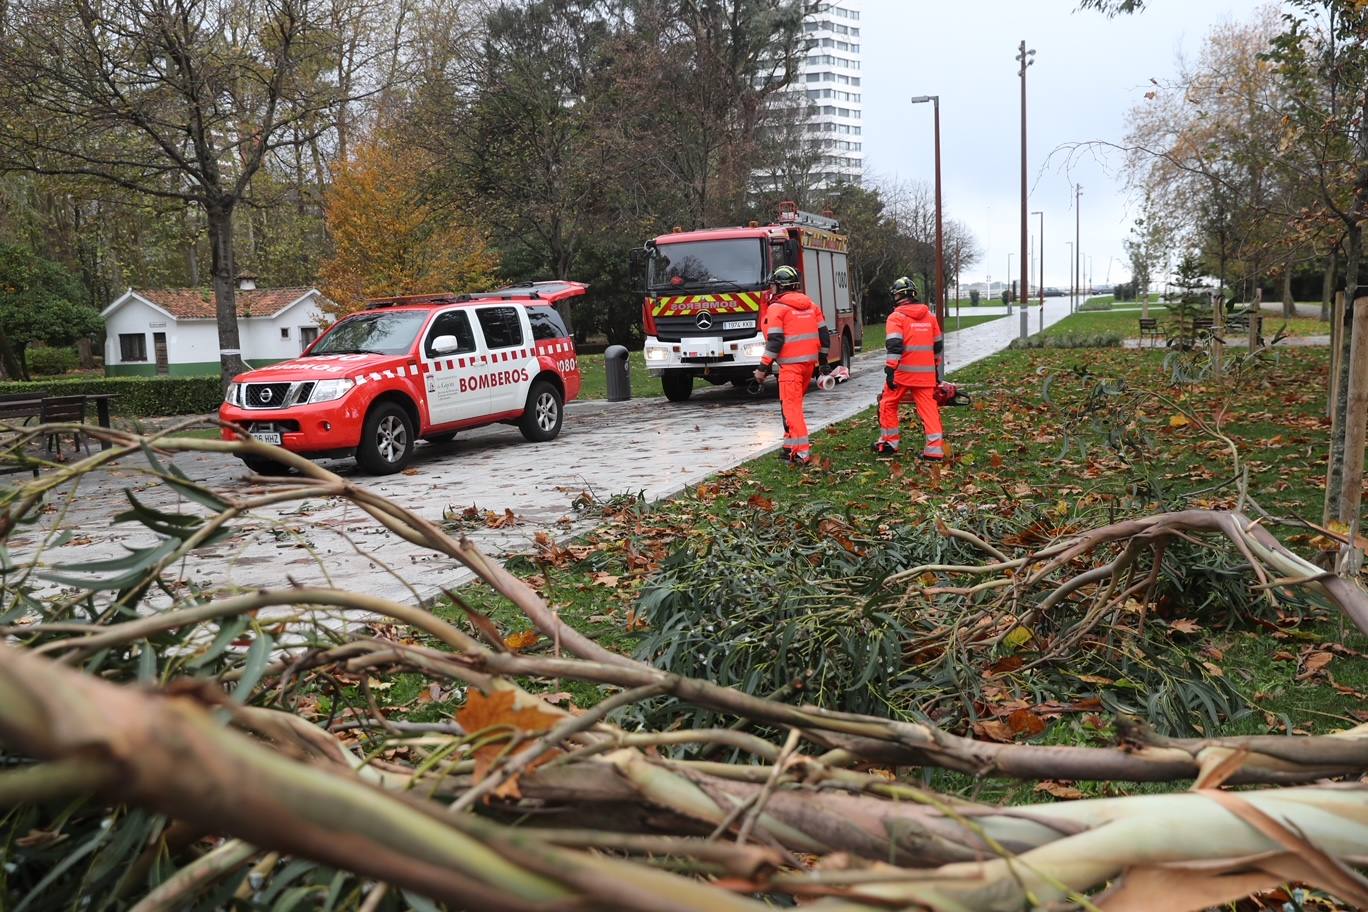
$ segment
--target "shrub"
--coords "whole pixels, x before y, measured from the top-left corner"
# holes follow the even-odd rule
[[[222,388],[218,377],[99,377],[61,379],[25,382],[11,381],[0,382],[0,395],[43,390],[55,395],[70,395],[108,393],[116,396],[111,405],[113,413],[128,417],[199,414],[215,412],[222,401]]]
[[[60,375],[74,370],[78,364],[78,356],[74,349],[42,346],[35,346],[28,349],[25,354],[25,361],[30,373],[43,376]]]
[[[1023,339],[1013,339],[1008,348],[1015,349],[1040,349],[1044,348],[1061,349],[1121,347],[1122,335],[1114,333],[1076,334],[1069,333],[1060,335],[1033,335]]]

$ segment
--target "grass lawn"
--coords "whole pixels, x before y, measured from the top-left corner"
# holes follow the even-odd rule
[[[884,540],[939,518],[965,529],[978,517],[1019,517],[1052,527],[1041,536],[1183,506],[1218,508],[1235,504],[1226,446],[1198,430],[1195,420],[1213,422],[1240,449],[1252,497],[1274,517],[1319,520],[1327,433],[1323,415],[1327,351],[1291,348],[1275,354],[1256,375],[1180,388],[1164,383],[1161,352],[1106,349],[1010,351],[967,367],[955,379],[975,389],[975,406],[944,411],[951,459],[932,468],[909,454],[891,462],[873,460],[868,448],[877,430],[872,409],[813,435],[818,464],[796,471],[770,455],[721,474],[665,503],[645,505],[627,491],[586,508],[604,514],[601,529],[566,546],[544,544],[537,553],[507,563],[545,596],[568,622],[609,648],[630,654],[648,633],[638,614],[641,595],[679,564],[680,548],[707,549],[711,542],[800,515],[827,516],[820,523],[794,530],[794,538],[848,536],[859,542]],[[1191,603],[1160,601],[1151,623],[1186,656],[1238,693],[1252,711],[1204,730],[1209,734],[1337,731],[1367,719],[1368,639],[1322,607],[1293,600],[1256,623],[1201,612],[1204,582],[1178,595]],[[1125,416],[1137,447],[1123,454],[1108,449],[1080,412],[1093,387],[1082,369],[1131,383]],[[1065,694],[1033,675],[1008,675],[989,690],[1037,706],[1070,699],[1094,702],[1126,683],[1078,685]],[[1109,713],[1059,714],[1030,739],[1036,743],[1108,744],[1113,737]],[[966,775],[926,772],[926,783],[938,788],[976,793],[985,800],[1040,800],[1024,785],[1004,780],[975,783]],[[521,616],[474,586],[461,594],[509,634],[529,627]],[[1312,556],[1321,542],[1306,528],[1273,520],[1267,525],[1288,547]],[[1077,784],[1087,795],[1169,790],[1187,785]],[[556,682],[582,707],[604,696],[595,685]],[[1308,655],[1334,650],[1325,670],[1304,669]],[[436,718],[452,707],[428,704],[414,718]],[[413,699],[402,682],[385,699],[401,703]],[[1231,553],[1203,552],[1213,565],[1231,562]],[[1258,605],[1257,591],[1244,589],[1249,607]],[[459,619],[460,612],[439,604],[437,612]],[[1045,377],[1052,376],[1048,401],[1044,396]],[[1017,648],[1004,645],[1003,661]]]

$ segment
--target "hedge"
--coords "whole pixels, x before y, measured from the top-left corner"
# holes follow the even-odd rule
[[[46,391],[52,395],[113,394],[118,397],[111,402],[111,411],[115,414],[130,417],[200,414],[216,412],[222,401],[222,389],[219,377],[81,377],[32,381],[0,381],[0,395],[38,391]]]

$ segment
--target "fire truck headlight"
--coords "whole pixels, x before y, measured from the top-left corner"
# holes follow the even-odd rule
[[[317,382],[309,398],[310,404],[332,401],[341,398],[355,386],[353,379],[331,379]]]
[[[236,406],[241,405],[240,396],[241,385],[237,383],[230,383],[225,392],[225,403]]]
[[[669,355],[666,349],[662,348],[647,348],[644,353],[645,361],[663,361],[668,360]]]
[[[746,344],[743,348],[744,355],[751,357],[759,357],[763,355],[765,350],[765,342],[757,341]]]

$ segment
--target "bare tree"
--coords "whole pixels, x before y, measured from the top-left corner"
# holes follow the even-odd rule
[[[0,168],[74,176],[113,184],[143,196],[189,202],[204,212],[210,248],[223,382],[243,369],[235,304],[234,217],[256,172],[288,147],[311,144],[331,128],[332,114],[349,95],[334,79],[359,65],[345,30],[364,27],[356,17],[345,17],[319,0],[13,0],[0,13]]]

